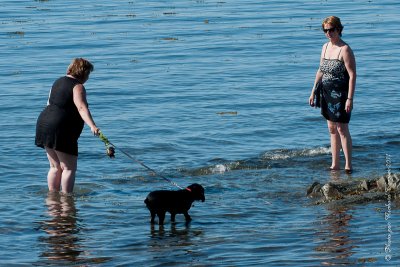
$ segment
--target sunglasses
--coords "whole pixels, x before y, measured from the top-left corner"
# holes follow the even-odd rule
[[[336,28],[332,28],[326,29],[324,27],[323,31],[324,33],[333,32],[337,29]]]

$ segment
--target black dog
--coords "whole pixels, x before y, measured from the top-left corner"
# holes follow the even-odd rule
[[[175,222],[175,214],[184,214],[186,221],[187,222],[191,221],[191,217],[189,216],[188,212],[191,207],[192,203],[196,200],[201,200],[203,203],[205,200],[204,189],[200,184],[196,184],[196,183],[189,186],[185,189],[179,190],[178,191],[162,190],[154,191],[148,194],[148,195],[144,201],[151,214],[151,223],[154,224],[155,215],[157,215],[159,219],[159,225],[163,225],[165,217],[166,212],[169,212],[171,215],[171,222]]]

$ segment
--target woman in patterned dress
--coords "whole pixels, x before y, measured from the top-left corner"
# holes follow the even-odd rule
[[[317,83],[322,81],[321,113],[326,119],[330,135],[332,162],[330,169],[334,171],[340,169],[340,149],[343,149],[346,162],[345,167],[346,173],[352,173],[352,141],[349,129],[349,123],[353,106],[353,99],[355,91],[356,79],[356,66],[355,57],[350,46],[341,39],[343,27],[339,18],[334,16],[331,16],[324,19],[322,23],[322,28],[329,41],[323,45],[321,55],[320,66],[317,72],[312,92],[309,99],[309,105],[314,106],[314,91]]]

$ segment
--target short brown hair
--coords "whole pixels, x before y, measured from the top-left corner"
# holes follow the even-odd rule
[[[84,80],[85,78],[89,76],[90,73],[94,70],[94,66],[87,60],[83,58],[76,58],[71,61],[71,63],[67,69],[67,75],[71,75],[80,80]]]
[[[331,25],[338,30],[340,36],[342,36],[342,31],[344,27],[343,26],[341,23],[340,18],[335,16],[329,16],[324,19],[322,23],[322,29],[324,29],[324,25],[329,24]]]

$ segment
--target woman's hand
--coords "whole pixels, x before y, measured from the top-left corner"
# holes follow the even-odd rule
[[[91,131],[95,136],[99,136],[100,132],[100,129],[95,126],[93,126],[92,128],[91,126]]]
[[[314,92],[313,90],[309,98],[309,104],[312,108],[313,107],[315,106],[314,99]]]
[[[353,107],[353,100],[348,98],[346,101],[345,106],[345,110],[348,114],[349,113],[352,111]]]

